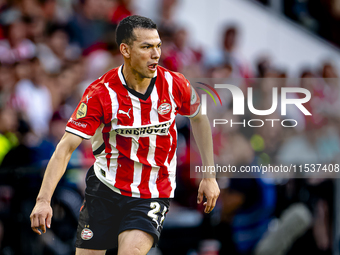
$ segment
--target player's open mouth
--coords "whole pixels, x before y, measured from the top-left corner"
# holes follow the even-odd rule
[[[148,66],[149,70],[154,71],[156,71],[157,65],[157,63],[153,64],[152,64]]]

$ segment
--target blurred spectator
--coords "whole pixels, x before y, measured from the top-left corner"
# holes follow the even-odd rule
[[[237,50],[238,39],[239,29],[235,26],[230,26],[225,29],[222,45],[221,49],[219,51],[215,52],[210,51],[205,53],[205,65],[208,67],[212,67],[218,65],[229,64],[232,68],[232,78],[248,78],[252,77],[251,72],[248,65],[241,54]]]
[[[332,119],[340,117],[339,112],[337,109],[339,109],[340,105],[340,88],[339,77],[336,70],[335,66],[330,62],[325,62],[322,67],[321,72],[321,76],[323,79],[322,89],[322,93],[324,97],[322,101],[321,103],[320,101],[321,112],[322,112]]]
[[[179,72],[183,72],[184,68],[192,67],[200,61],[201,57],[201,53],[194,50],[188,46],[188,32],[183,28],[179,28],[174,34],[174,39],[172,45],[168,47],[167,51],[163,53],[164,57],[163,58],[163,66],[173,71]]]
[[[264,78],[267,72],[271,70],[272,69],[271,62],[270,58],[267,56],[261,56],[257,61],[256,65],[257,77],[260,78]]]
[[[10,169],[14,170],[23,167],[30,167],[36,163],[37,155],[33,149],[31,145],[33,136],[29,126],[25,121],[19,119],[18,124],[18,128],[16,131],[18,141],[17,146],[12,147],[10,151],[6,155],[2,161],[1,168],[6,170]],[[18,155],[21,155],[19,159],[18,160]]]
[[[39,0],[40,5],[42,10],[43,16],[45,20],[52,22],[58,19],[56,18],[57,12],[57,0]]]
[[[22,15],[27,16],[32,16],[30,17],[39,16],[43,16],[43,12],[38,0],[21,0],[23,1],[18,1],[14,3],[16,8],[19,8]]]
[[[29,59],[35,56],[36,49],[34,44],[30,40],[26,38],[26,24],[20,19],[6,27],[5,32],[5,36],[7,39],[0,40],[0,63],[13,64],[18,61]]]
[[[158,22],[160,31],[173,31],[176,25],[174,13],[176,7],[178,3],[178,1],[176,0],[162,0],[160,6],[160,13],[159,20]]]
[[[62,67],[69,61],[74,61],[79,57],[80,53],[80,49],[75,46],[69,45],[69,40],[68,35],[64,27],[55,25],[48,26],[47,38],[46,43],[41,43],[37,45],[38,57],[44,69],[47,73],[54,74],[59,73]]]
[[[73,16],[69,23],[70,33],[71,42],[77,43],[83,50],[101,41],[107,30],[108,25],[107,21],[109,17],[109,14],[112,9],[109,4],[111,2],[107,0],[83,0],[81,6],[80,10]]]
[[[35,44],[43,42],[45,39],[45,30],[47,22],[43,17],[39,16],[26,16],[25,15],[24,20],[26,24],[27,34],[27,38],[31,40]]]
[[[110,25],[108,30],[105,35],[104,41],[93,46],[84,51],[84,58],[82,59],[81,66],[82,73],[81,78],[83,79],[79,81],[79,92],[81,96],[83,94],[87,86],[97,79],[109,70],[113,68],[123,64],[123,58],[117,45],[115,41],[115,25]]]
[[[117,0],[116,2],[116,6],[114,7],[111,19],[111,22],[118,25],[119,22],[126,17],[127,17],[133,14],[132,13],[130,9],[131,0]]]
[[[0,96],[1,104],[2,104],[9,100],[9,99],[14,91],[15,86],[17,79],[16,81],[16,76],[14,67],[11,65],[1,64],[0,62]]]
[[[322,106],[322,101],[327,100],[325,97],[322,84],[320,82],[312,72],[308,70],[302,71],[300,82],[300,86],[310,91],[311,95],[311,99],[303,105],[312,115],[305,115],[306,125],[306,129],[317,129],[321,127],[327,123],[327,119],[320,114],[319,107]],[[304,97],[304,95],[299,94],[298,97]]]
[[[10,108],[0,107],[0,165],[7,153],[13,148],[18,145],[18,140],[15,134],[16,131],[18,127],[18,122],[16,112],[12,109]]]
[[[20,74],[21,69],[23,69],[22,73],[24,73],[18,82],[16,86],[16,95],[18,99],[22,102],[21,110],[27,118],[27,120],[33,131],[37,137],[42,137],[48,133],[48,124],[52,115],[52,110],[51,97],[50,93],[44,84],[42,83],[45,75],[40,63],[37,58],[32,60],[32,61],[24,63],[18,63],[17,69]]]

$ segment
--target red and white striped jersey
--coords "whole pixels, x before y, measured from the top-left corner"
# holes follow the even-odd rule
[[[114,191],[126,196],[145,198],[166,198],[173,197],[175,188],[177,133],[175,122],[175,116],[179,114],[190,117],[194,116],[199,112],[200,104],[199,96],[183,75],[168,70],[159,66],[145,94],[141,94],[127,87],[122,71],[122,66],[111,70],[90,85],[85,91],[81,101],[67,124],[66,131],[87,139],[91,139],[93,151],[96,159],[94,166],[96,175],[100,180]]]

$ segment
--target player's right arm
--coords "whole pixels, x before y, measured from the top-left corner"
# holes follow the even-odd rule
[[[46,225],[49,229],[50,227],[52,215],[52,209],[50,204],[52,196],[57,185],[59,181],[65,172],[67,165],[74,150],[79,146],[83,139],[83,138],[67,132],[65,132],[50,160],[46,169],[41,187],[39,193],[37,197],[35,206],[30,216],[32,230],[40,235],[41,233],[39,229],[44,233],[46,232]]]
[[[32,230],[37,233],[40,234],[39,228],[44,234],[46,231],[46,227],[50,228],[52,213],[50,202],[55,189],[59,181],[65,172],[68,163],[73,152],[79,145],[83,139],[90,139],[95,133],[98,127],[103,123],[110,123],[112,118],[112,108],[110,94],[109,96],[107,85],[104,85],[104,78],[100,78],[92,83],[85,91],[83,96],[68,122],[66,128],[66,132],[57,147],[47,167],[43,180],[42,185],[37,198],[35,206],[30,217]]]

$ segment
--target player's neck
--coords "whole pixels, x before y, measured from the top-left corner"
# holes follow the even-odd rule
[[[135,72],[130,68],[125,65],[124,64],[122,71],[126,82],[128,87],[144,95],[147,90],[151,80],[151,78],[148,78],[142,77],[136,72]]]

